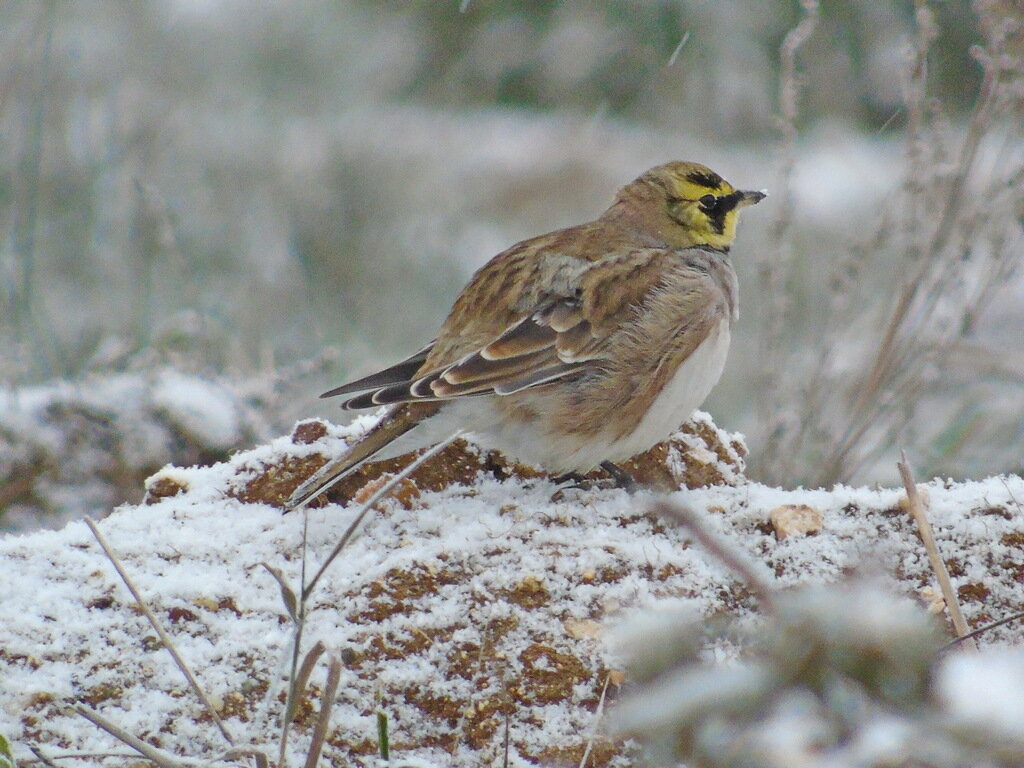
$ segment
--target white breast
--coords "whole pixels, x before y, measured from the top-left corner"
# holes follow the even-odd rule
[[[499,450],[526,463],[541,466],[552,472],[588,471],[604,460],[621,461],[644,451],[666,438],[687,420],[701,404],[719,379],[724,367],[730,340],[729,321],[723,320],[680,366],[654,401],[635,429],[624,437],[618,439],[610,432],[562,434],[552,432],[545,421],[523,422],[511,417],[507,411],[496,407],[497,397],[458,398],[447,403],[440,411],[382,450],[374,459],[388,458],[444,439],[458,428],[468,430],[485,446]]]
[[[721,376],[725,364],[730,341],[729,320],[723,320],[719,325],[694,351],[680,366],[655,400],[634,431],[613,445],[607,458],[613,461],[621,461],[645,450],[665,439],[691,416],[694,411],[701,405]]]

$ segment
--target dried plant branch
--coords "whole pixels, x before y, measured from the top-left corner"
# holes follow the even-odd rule
[[[766,390],[776,394],[763,402],[798,402],[798,410],[764,413],[766,480],[827,486],[846,480],[877,459],[921,420],[921,401],[934,387],[931,371],[944,370],[1015,268],[1020,252],[1019,210],[1024,201],[1022,155],[1011,121],[1024,105],[1016,80],[1024,70],[1018,50],[1008,47],[1006,29],[1019,29],[1019,14],[992,4],[975,3],[986,43],[970,52],[981,65],[983,77],[964,131],[958,137],[939,102],[929,91],[928,60],[942,30],[926,0],[915,0],[916,36],[909,48],[902,92],[907,120],[905,147],[907,167],[899,192],[899,201],[879,208],[880,221],[870,238],[839,261],[830,282],[828,308],[809,364],[785,366],[777,391],[766,378]],[[886,263],[883,270],[906,276],[891,297],[876,339],[863,365],[851,367],[842,387],[835,386],[835,365],[858,344],[849,332],[853,313],[870,304],[871,295],[856,296],[863,275],[895,256],[899,266]],[[782,50],[782,73],[793,72],[789,48]],[[792,86],[783,100],[783,113],[793,114]],[[807,472],[809,457],[825,455],[811,464],[818,469]],[[990,178],[989,168],[1000,168],[999,176]],[[768,362],[773,372],[780,364]]]
[[[336,697],[342,669],[341,661],[332,654],[329,659],[327,679],[321,699],[320,710],[305,763],[303,768],[315,768],[318,764],[327,735],[330,722],[330,717]]]
[[[154,630],[184,676],[211,716],[225,740],[230,744],[234,743],[233,739],[212,703],[204,692],[185,661],[178,652],[170,636],[166,633],[158,619],[146,602],[94,521],[86,516],[84,521],[91,531]]]
[[[792,261],[792,239],[788,236],[793,222],[794,194],[792,180],[795,165],[800,83],[796,61],[798,51],[814,32],[818,24],[819,6],[817,0],[801,0],[804,15],[800,22],[787,33],[780,47],[779,117],[777,122],[782,138],[780,150],[781,165],[780,172],[781,198],[776,205],[778,216],[773,226],[772,240],[777,246],[773,249],[763,249],[757,263],[761,297],[764,303],[763,321],[760,325],[761,347],[764,362],[761,369],[762,387],[767,391],[778,391],[782,368],[781,359],[782,323],[787,311],[787,294],[783,285],[783,266]],[[771,425],[773,416],[769,398],[759,398],[762,422]],[[766,450],[772,455],[775,451],[774,439],[782,434],[780,429],[770,426]]]
[[[938,548],[912,473],[907,462],[905,453],[901,450],[901,457],[898,466],[907,494],[909,510],[916,523],[932,569],[935,574],[957,635],[962,640],[965,647],[977,651],[974,640],[966,637],[970,631],[961,611],[956,593],[952,585],[949,574]]]
[[[458,430],[447,438],[434,446],[423,454],[401,472],[394,476],[365,502],[332,551],[308,585],[303,588],[301,598],[304,603],[312,593],[322,576],[352,538],[365,517],[380,501],[388,496],[399,484],[413,473],[426,462],[439,453],[462,434],[462,430]]]
[[[43,186],[43,140],[48,99],[52,97],[50,84],[53,53],[53,37],[56,24],[57,3],[51,1],[46,4],[43,13],[43,39],[38,68],[40,75],[38,84],[31,97],[31,105],[26,109],[29,145],[18,164],[20,194],[16,194],[14,208],[13,247],[20,263],[20,284],[14,295],[15,302],[13,317],[16,342],[28,341],[37,358],[37,364],[47,375],[52,375],[59,360],[47,356],[46,352],[56,347],[52,328],[42,320],[43,308],[37,294],[36,238]],[[46,327],[48,345],[44,345],[41,329]]]
[[[755,595],[767,612],[774,611],[774,600],[772,590],[768,583],[757,574],[752,566],[742,554],[734,550],[733,547],[708,530],[696,512],[690,506],[661,499],[651,506],[651,511],[660,517],[671,520],[690,532],[693,538],[737,575]]]
[[[109,733],[123,743],[134,749],[145,758],[155,763],[162,768],[182,768],[191,763],[180,760],[134,736],[84,705],[78,704],[74,706],[74,710],[83,717]]]

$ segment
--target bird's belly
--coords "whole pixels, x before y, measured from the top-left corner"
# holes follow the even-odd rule
[[[633,431],[610,445],[607,459],[613,461],[623,460],[646,450],[666,438],[683,424],[703,402],[718,381],[723,371],[730,342],[730,329],[728,320],[723,320],[715,330],[685,359],[654,400]]]
[[[558,420],[548,417],[525,420],[516,417],[516,413],[501,407],[498,397],[470,398],[448,404],[434,420],[460,426],[472,431],[482,444],[499,450],[525,463],[537,465],[551,472],[586,471],[606,460],[621,461],[646,450],[666,438],[683,424],[701,404],[719,379],[723,370],[730,341],[729,321],[723,320],[716,330],[680,365],[634,428],[623,435],[621,413],[606,419],[608,427],[564,432],[557,429]],[[533,397],[545,397],[538,391]]]
[[[719,379],[723,370],[730,341],[729,321],[723,320],[716,330],[680,365],[634,428],[623,435],[621,413],[605,419],[607,428],[559,431],[557,425],[560,420],[545,412],[547,406],[566,402],[560,398],[549,400],[543,391],[519,393],[520,403],[537,405],[536,418],[522,418],[522,411],[507,408],[502,396],[460,398],[447,402],[441,410],[384,450],[377,458],[385,458],[440,441],[458,429],[466,430],[484,447],[500,450],[511,458],[557,473],[590,470],[605,460],[621,461],[644,451],[666,438],[687,420],[701,404]]]

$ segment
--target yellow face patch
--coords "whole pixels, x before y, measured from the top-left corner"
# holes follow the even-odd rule
[[[667,238],[669,242],[679,246],[702,245],[727,252],[735,238],[739,209],[760,201],[765,195],[759,192],[739,191],[708,167],[697,163],[677,161],[653,168],[642,179],[656,186],[664,196],[667,216],[680,227]]]
[[[737,195],[732,185],[710,170],[690,169],[674,178],[675,199],[669,201],[670,216],[691,231],[697,241],[715,248],[728,249],[735,237],[738,214],[736,209]]]
[[[731,194],[735,191],[732,185],[710,170],[690,169],[679,175],[673,174],[674,178],[673,191],[679,199],[696,201],[708,194],[719,196]]]

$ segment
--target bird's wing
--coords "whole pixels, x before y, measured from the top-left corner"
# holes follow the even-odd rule
[[[411,372],[410,361],[327,393],[336,394],[363,392],[345,401],[341,407],[352,410],[405,402],[422,402],[491,394],[506,395],[601,368],[610,336],[635,320],[639,309],[663,285],[667,269],[678,271],[684,261],[677,250],[641,247],[611,258],[581,263],[578,272],[560,286],[560,295],[546,294],[525,311],[512,314],[509,322],[481,333],[478,325],[473,337],[486,339],[467,348],[459,343],[458,332],[465,329],[456,316],[450,317],[437,342],[453,350],[446,359],[433,364],[437,346],[426,356],[424,365],[404,379],[390,380],[389,372]],[[475,286],[487,283],[477,277],[460,298],[463,303],[487,306],[485,301],[471,295]],[[519,298],[504,296],[505,308],[495,307],[490,316],[509,318],[507,308]],[[702,282],[700,273],[694,272],[694,283]]]
[[[433,369],[400,382],[374,388],[343,403],[344,409],[358,409],[403,402],[442,400],[473,395],[492,394],[509,394],[529,387],[575,375],[584,369],[595,359],[599,345],[581,311],[581,302],[575,298],[559,298],[513,324],[491,342],[449,365]]]

